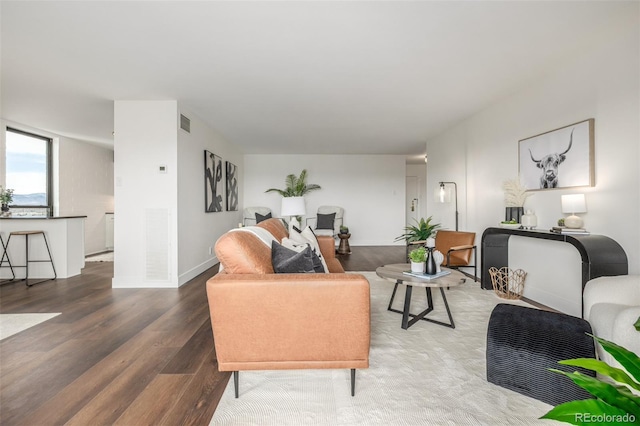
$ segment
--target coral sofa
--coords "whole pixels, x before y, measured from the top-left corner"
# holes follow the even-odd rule
[[[316,369],[351,369],[351,394],[354,395],[355,369],[368,368],[370,340],[370,299],[369,282],[360,274],[346,274],[337,258],[332,237],[317,237],[321,250],[330,273],[308,273],[280,274],[274,273],[271,261],[271,249],[260,237],[265,231],[279,242],[289,234],[279,219],[268,219],[249,229],[232,230],[220,237],[214,247],[223,271],[209,279],[206,286],[219,371],[234,371],[235,396],[238,397],[238,372],[245,370]]]

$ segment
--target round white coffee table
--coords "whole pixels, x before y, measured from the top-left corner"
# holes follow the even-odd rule
[[[466,277],[458,271],[443,267],[441,271],[446,271],[451,272],[447,275],[436,278],[427,279],[405,274],[404,272],[410,271],[410,264],[391,264],[380,267],[376,269],[376,274],[382,278],[395,282],[394,289],[389,303],[388,310],[394,312],[402,314],[402,321],[401,325],[402,329],[407,329],[418,321],[423,320],[451,328],[455,328],[455,324],[445,294],[444,287],[448,288],[462,284],[466,281]],[[439,288],[441,293],[450,322],[446,323],[429,318],[424,317],[433,310],[433,300],[431,290],[433,288]],[[425,287],[427,298],[427,309],[417,314],[412,314],[409,312],[410,308],[412,289],[414,287]],[[404,308],[402,311],[392,308],[392,304],[399,284],[404,284],[406,288],[404,304]]]

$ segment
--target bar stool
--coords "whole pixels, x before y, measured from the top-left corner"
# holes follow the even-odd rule
[[[25,276],[24,280],[26,285],[30,286],[50,280],[54,280],[58,277],[55,268],[47,240],[45,232],[41,230],[32,230],[30,231],[18,231],[10,232],[6,247],[8,249],[12,236],[25,236],[25,265],[13,265],[13,268],[24,267],[25,269]],[[54,275],[54,277],[46,279],[33,283],[29,284],[29,263],[33,263],[35,262],[46,262],[51,263]],[[29,260],[29,236],[38,235],[40,234],[43,236],[49,257],[49,260]]]
[[[0,284],[4,284],[15,280],[15,273],[11,264],[7,250],[8,244],[8,240],[6,245],[0,233],[0,243],[2,251],[2,255],[0,258],[0,268],[4,268],[9,267],[11,271],[12,277],[11,279],[1,280]],[[8,263],[8,267],[4,265],[5,262]]]

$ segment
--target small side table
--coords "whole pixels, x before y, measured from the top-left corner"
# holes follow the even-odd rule
[[[340,239],[338,250],[337,249],[338,254],[351,254],[351,250],[350,248],[349,241],[348,241],[351,235],[350,233],[344,234],[339,232],[338,236]]]

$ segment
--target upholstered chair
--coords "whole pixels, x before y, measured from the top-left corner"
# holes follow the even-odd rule
[[[344,208],[337,206],[320,206],[317,211],[317,215],[314,217],[310,217],[306,219],[306,223],[312,227],[316,235],[321,236],[328,236],[335,237],[339,232],[343,222]]]
[[[271,209],[267,207],[246,207],[243,211],[243,225],[245,226],[256,225],[258,216],[255,215],[257,214],[264,217],[267,216],[265,219],[271,217]]]
[[[473,268],[474,271],[473,275],[474,281],[477,281],[477,258],[475,242],[475,233],[469,232],[440,230],[436,233],[435,242],[435,249],[441,252],[444,256],[443,266],[454,269],[467,268]]]

